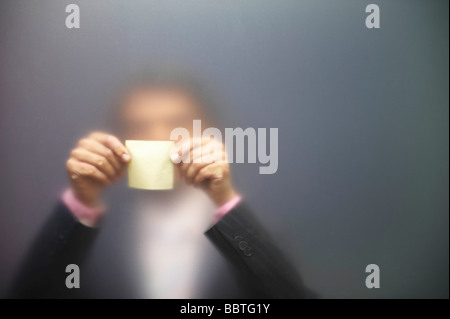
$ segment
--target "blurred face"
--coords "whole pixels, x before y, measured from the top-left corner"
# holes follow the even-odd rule
[[[186,93],[168,89],[154,89],[150,90],[143,90],[134,92],[127,98],[121,111],[122,115],[123,134],[125,139],[146,140],[169,140],[171,131],[177,127],[183,127],[187,129],[192,133],[193,119],[201,119],[198,108],[192,98],[187,95]]]

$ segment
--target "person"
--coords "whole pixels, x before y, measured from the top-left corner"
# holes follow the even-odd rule
[[[131,84],[121,96],[113,114],[117,134],[96,131],[80,139],[68,158],[66,165],[70,186],[62,195],[53,212],[31,247],[11,291],[11,298],[293,298],[309,298],[315,296],[303,283],[298,273],[276,246],[233,185],[229,164],[220,157],[210,163],[176,163],[175,189],[168,191],[152,191],[132,190],[120,186],[131,158],[122,140],[169,140],[170,132],[176,127],[185,127],[192,133],[193,119],[201,119],[206,124],[217,125],[210,112],[212,104],[199,85],[191,79],[154,73]],[[80,287],[69,289],[66,285],[68,274],[66,266],[76,264],[80,270]],[[200,140],[192,135],[190,150],[208,143],[220,143],[213,140]],[[113,192],[109,201],[102,199],[108,191]],[[180,150],[174,157],[186,155]]]

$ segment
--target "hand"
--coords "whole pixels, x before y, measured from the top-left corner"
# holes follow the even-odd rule
[[[201,187],[216,205],[221,206],[234,197],[236,193],[232,185],[229,165],[227,159],[224,145],[212,139],[193,139],[188,142],[183,144],[179,149],[175,149],[171,156],[172,161],[176,164],[179,169],[180,175],[185,179],[186,183],[190,184],[196,187]],[[206,152],[206,150],[214,150],[212,153]]]
[[[125,175],[125,167],[131,158],[125,146],[115,136],[100,132],[94,132],[79,141],[76,147],[71,152],[70,157],[66,163],[67,170],[70,180],[72,189],[76,197],[84,204],[89,207],[95,207],[99,205],[99,196],[104,187],[112,184]]]

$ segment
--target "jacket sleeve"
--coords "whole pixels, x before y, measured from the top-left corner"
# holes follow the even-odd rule
[[[61,202],[59,202],[34,241],[29,250],[21,266],[8,296],[11,298],[59,298],[76,297],[80,289],[68,289],[65,283],[66,277],[70,274],[65,272],[68,264],[75,264],[80,266],[99,230],[87,227],[78,222],[66,206]]]
[[[213,227],[206,232],[206,235],[220,251],[231,263],[235,265],[240,277],[245,279],[258,292],[258,296],[265,298],[312,298],[316,297],[313,293],[304,286],[300,277],[296,270],[285,258],[281,252],[277,249],[272,241],[262,227],[254,217],[245,203],[241,203],[229,212],[216,223]]]

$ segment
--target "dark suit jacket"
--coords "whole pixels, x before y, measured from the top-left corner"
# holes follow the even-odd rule
[[[133,273],[133,267],[130,263],[130,248],[123,243],[129,242],[130,227],[121,236],[117,230],[122,227],[127,228],[126,219],[110,217],[112,221],[100,230],[86,227],[78,222],[63,203],[58,203],[54,211],[34,242],[8,297],[17,298],[138,298],[142,296],[136,290],[138,277],[123,275]],[[303,284],[296,270],[289,264],[251,213],[245,203],[241,203],[227,214],[205,233],[218,252],[221,264],[210,283],[210,288],[205,293],[206,298],[310,298],[315,296]],[[81,287],[77,289],[68,289],[65,284],[68,275],[65,271],[68,264],[78,264],[81,270]],[[101,238],[105,230],[105,240]],[[107,235],[110,228],[112,236]]]

